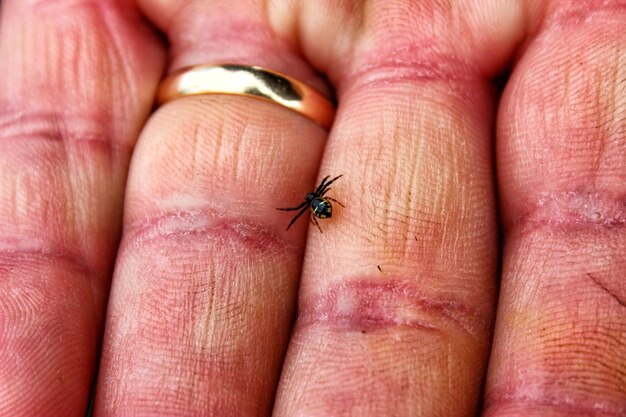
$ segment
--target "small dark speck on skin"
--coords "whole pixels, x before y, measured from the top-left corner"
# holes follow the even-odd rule
[[[418,236],[414,235],[414,240],[417,241],[418,241],[417,237]]]
[[[361,330],[362,335],[363,334],[366,334],[366,331],[365,330]]]
[[[382,274],[382,270],[380,266],[378,265],[377,264],[377,268]]]

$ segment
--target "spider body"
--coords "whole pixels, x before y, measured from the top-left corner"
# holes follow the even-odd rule
[[[326,219],[332,217],[332,206],[331,201],[335,202],[341,206],[344,207],[342,203],[331,197],[325,196],[326,192],[330,189],[329,186],[344,175],[340,175],[327,182],[329,176],[325,177],[315,191],[307,193],[303,202],[299,206],[288,208],[279,208],[276,210],[287,211],[301,210],[292,220],[287,227],[287,230],[293,225],[298,218],[308,210],[310,213],[310,221],[323,233],[317,219]]]
[[[324,219],[332,217],[332,204],[326,199],[314,193],[308,193],[305,200],[309,202],[312,214],[321,219]]]

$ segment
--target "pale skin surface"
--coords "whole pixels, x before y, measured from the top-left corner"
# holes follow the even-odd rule
[[[227,0],[3,0],[0,27],[0,373],[0,416],[84,416],[98,359],[95,416],[151,415],[280,416],[623,416],[626,412],[626,9],[624,1],[420,0]],[[339,102],[338,115],[330,132],[279,106],[239,97],[205,96],[171,102],[151,114],[155,90],[163,72],[187,65],[218,62],[253,64],[279,70],[325,90],[315,72],[326,74]],[[334,218],[322,222],[323,236],[303,218],[286,232],[291,215],[273,209],[297,204],[326,175],[344,174],[331,191],[347,208],[334,206]],[[509,66],[512,72],[501,97],[490,81]],[[148,20],[168,37],[168,45],[141,19]]]

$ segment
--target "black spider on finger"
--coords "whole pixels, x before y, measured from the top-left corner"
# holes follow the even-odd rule
[[[308,210],[310,210],[310,221],[318,228],[321,233],[323,232],[316,218],[323,219],[332,218],[332,206],[331,201],[336,203],[343,207],[346,207],[344,205],[335,199],[324,195],[330,190],[329,186],[344,175],[342,174],[328,181],[329,175],[323,179],[315,191],[307,193],[304,201],[298,207],[284,208],[277,208],[277,210],[286,211],[290,211],[301,210],[292,220],[287,227],[287,230],[295,223],[298,218]]]

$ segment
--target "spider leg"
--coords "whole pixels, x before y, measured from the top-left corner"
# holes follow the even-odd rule
[[[323,179],[317,188],[315,192],[317,194],[319,194],[320,190],[322,190],[325,185],[325,184],[327,180],[330,176],[328,174],[327,176],[323,178]]]
[[[342,207],[345,208],[345,207],[342,203],[335,199],[331,197],[323,197],[326,199],[330,201],[332,201],[338,204]]]
[[[293,211],[298,210],[305,206],[306,205],[310,203],[306,202],[301,203],[300,205],[296,207],[286,208],[278,208],[275,210],[286,211]]]
[[[312,212],[310,218],[313,224],[319,229],[320,233],[324,234],[323,233],[323,232],[316,217],[315,217]]]
[[[343,176],[343,174],[340,175],[336,177],[324,184],[324,186],[319,189],[319,194],[323,196],[325,192],[327,192],[328,189],[331,184]]]
[[[289,229],[301,215],[305,213],[305,211],[309,209],[308,205],[302,209],[292,220],[287,227],[287,230],[290,230]]]

